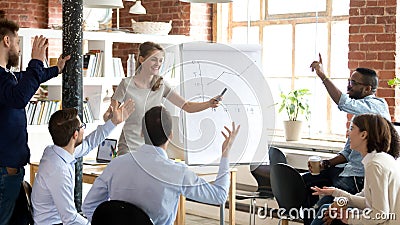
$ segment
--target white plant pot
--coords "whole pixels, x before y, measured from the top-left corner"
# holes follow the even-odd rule
[[[302,126],[302,121],[284,121],[285,135],[287,141],[296,141],[300,139],[301,128]]]

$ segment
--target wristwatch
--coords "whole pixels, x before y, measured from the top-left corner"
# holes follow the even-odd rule
[[[328,160],[322,160],[322,166],[325,170],[326,169],[330,168],[331,164],[330,166],[330,161]]]

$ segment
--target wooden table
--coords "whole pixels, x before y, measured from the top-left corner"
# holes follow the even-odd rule
[[[236,175],[237,169],[230,169],[230,181],[229,198],[228,196],[229,204],[229,225],[235,225],[235,218],[236,206],[235,208],[236,201],[235,197],[236,193]],[[95,180],[102,172],[107,165],[99,165],[95,166],[83,165],[83,174],[82,179],[84,183],[93,184]],[[176,219],[174,225],[185,225],[185,197],[181,196],[179,201],[177,214]],[[33,185],[36,174],[39,168],[39,162],[34,162],[30,164],[30,181],[31,185]],[[196,173],[199,177],[204,176],[214,175],[217,173],[211,171],[205,167],[203,172],[202,169],[196,169]]]

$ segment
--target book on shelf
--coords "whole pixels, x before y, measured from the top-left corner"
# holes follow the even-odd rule
[[[83,119],[85,123],[93,123],[94,121],[94,119],[92,111],[90,106],[89,101],[87,101],[87,100],[83,102]]]
[[[40,100],[36,101],[30,101],[26,107],[27,121],[29,126],[30,125],[41,125],[48,124],[50,118],[53,113],[58,110],[61,109],[61,101],[55,100]]]
[[[115,58],[114,56],[113,61],[113,69],[114,77],[125,77],[125,75],[123,67],[121,58]]]
[[[61,109],[61,101],[57,100],[40,100],[36,101],[30,101],[26,107],[26,110],[28,125],[43,125],[48,124],[50,118],[53,113]],[[83,104],[83,122],[88,123],[93,123],[94,121],[94,117],[90,105],[88,101],[84,101]]]
[[[89,50],[89,52],[83,56],[83,76],[86,77],[103,77],[103,70],[104,72],[103,64],[104,52],[100,50]]]

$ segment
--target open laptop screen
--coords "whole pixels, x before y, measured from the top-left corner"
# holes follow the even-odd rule
[[[117,140],[113,139],[105,139],[103,142],[102,141],[98,147],[98,150],[96,160],[98,162],[110,162],[112,158],[113,153],[116,149]]]

